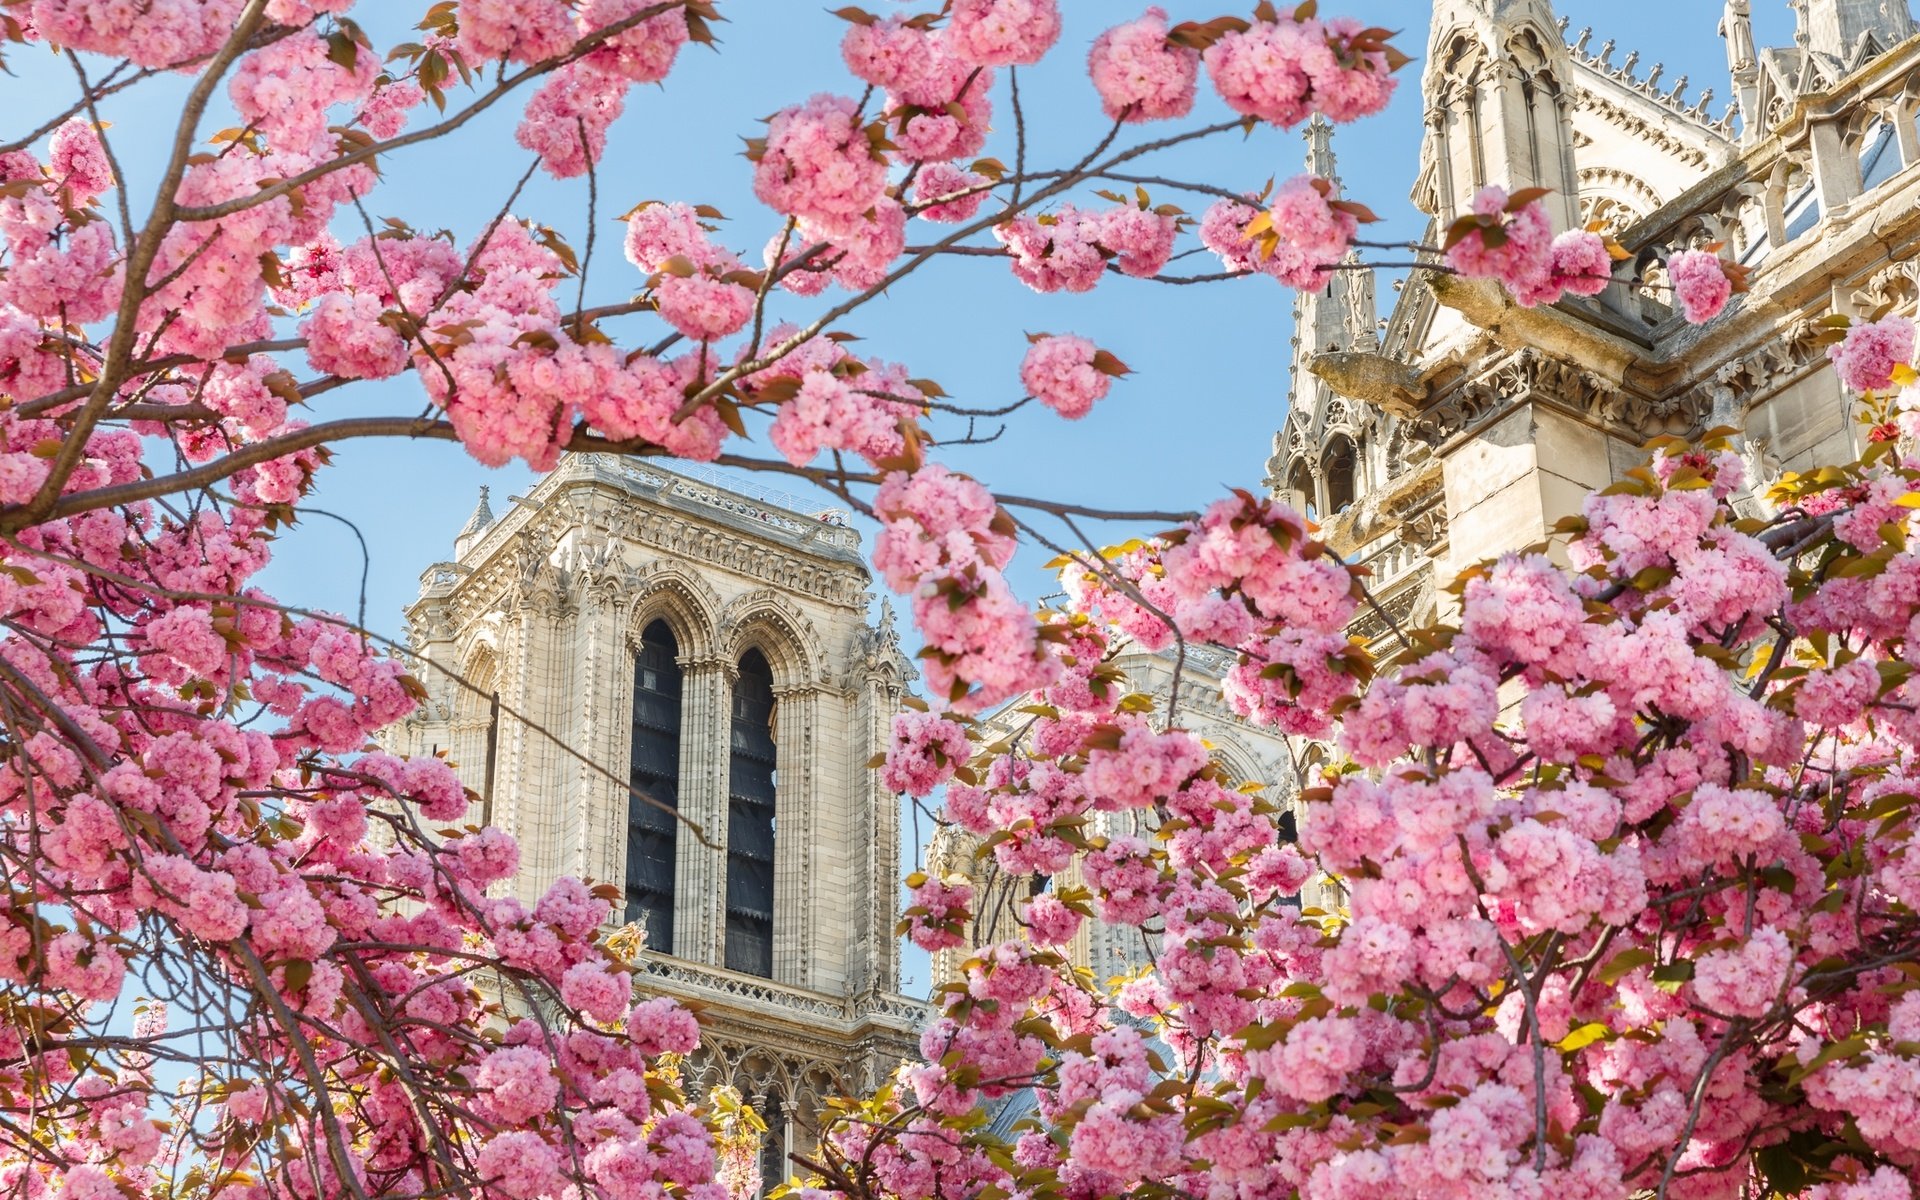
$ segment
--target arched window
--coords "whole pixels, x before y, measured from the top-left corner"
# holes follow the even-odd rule
[[[682,692],[682,673],[677,661],[677,643],[667,624],[656,620],[644,630],[634,672],[630,782],[634,794],[629,797],[626,867],[626,920],[644,925],[648,948],[668,955],[673,952],[679,762]]]
[[[1288,479],[1288,489],[1295,497],[1294,502],[1309,519],[1317,519],[1317,502],[1314,479],[1306,462],[1297,462],[1293,468]]]
[[[1330,514],[1338,514],[1356,500],[1356,481],[1357,457],[1353,442],[1343,435],[1336,435],[1329,441],[1323,462],[1323,475],[1326,491],[1327,507]]]
[[[740,661],[732,713],[725,967],[731,970],[767,977],[773,975],[773,928],[776,759],[772,674],[765,658],[758,650],[749,650]]]

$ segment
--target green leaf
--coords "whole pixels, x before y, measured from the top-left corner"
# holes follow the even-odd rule
[[[1610,984],[1616,982],[1637,968],[1656,962],[1656,956],[1652,950],[1645,948],[1632,948],[1615,955],[1598,969],[1596,976],[1601,982]]]

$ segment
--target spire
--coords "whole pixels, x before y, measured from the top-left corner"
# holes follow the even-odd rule
[[[462,557],[485,533],[495,523],[495,517],[490,507],[488,486],[482,485],[479,490],[479,498],[476,507],[465,525],[455,539],[455,557]]]
[[[1831,55],[1850,63],[1863,40],[1870,35],[1879,50],[1885,50],[1913,35],[1916,27],[1908,0],[1795,0],[1794,7],[1797,19],[1796,44],[1816,53]]]
[[[1298,422],[1316,439],[1325,425],[1333,396],[1325,381],[1313,374],[1308,365],[1322,354],[1378,350],[1379,345],[1374,271],[1348,269],[1334,272],[1324,288],[1296,293],[1293,309],[1294,323],[1288,403],[1290,425]],[[1338,182],[1332,125],[1317,116],[1305,127],[1306,165],[1311,173]],[[1275,481],[1297,478],[1287,431],[1276,439],[1275,456],[1268,466]],[[1348,256],[1349,266],[1358,262],[1357,254]]]
[[[1337,165],[1332,146],[1333,125],[1323,114],[1315,113],[1306,127],[1304,135],[1308,146],[1306,165],[1308,172],[1316,176],[1327,179],[1338,185]]]

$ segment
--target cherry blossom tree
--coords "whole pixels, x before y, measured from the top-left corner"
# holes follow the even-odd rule
[[[1715,440],[1672,446],[1564,531],[1573,569],[1513,556],[1464,580],[1458,628],[1404,632],[1405,661],[1381,668],[1342,634],[1366,591],[1295,512],[1243,493],[1194,513],[1121,512],[998,493],[940,461],[984,417],[906,366],[853,352],[849,319],[907,275],[943,259],[994,258],[1037,292],[1084,292],[1120,276],[1182,284],[1257,275],[1312,288],[1349,263],[1368,212],[1310,176],[1269,188],[1151,174],[1157,154],[1252,127],[1378,113],[1402,61],[1384,33],[1303,5],[1178,25],[1154,8],[1092,42],[1089,95],[1112,124],[1079,158],[1032,164],[1017,72],[1056,51],[1057,0],[961,0],[908,16],[845,10],[844,80],[773,115],[743,168],[779,222],[733,245],[697,196],[641,204],[625,217],[633,300],[585,308],[592,258],[507,203],[467,239],[375,220],[380,163],[511,106],[528,169],[596,188],[611,129],[635,84],[659,82],[723,17],[710,0],[458,0],[421,6],[413,40],[376,46],[345,0],[3,0],[0,31],[65,63],[76,88],[38,128],[12,104],[0,152],[0,862],[0,1184],[21,1197],[717,1196],[755,1192],[754,1119],[727,1096],[687,1096],[675,1068],[699,1038],[691,1013],[633,991],[634,930],[611,931],[607,890],[565,879],[531,906],[489,890],[517,869],[513,839],[470,822],[470,799],[445,761],[385,754],[373,739],[421,697],[403,656],[348,620],[277,602],[252,582],[336,444],[362,436],[458,440],[478,461],[551,467],[565,451],[671,456],[805,476],[879,521],[874,568],[913,605],[931,707],[900,717],[886,782],[944,803],[1007,873],[1044,881],[1078,862],[1089,884],[1027,897],[1021,938],[979,947],[912,1063],[881,1096],[848,1099],[797,1190],[852,1197],[1541,1193],[1730,1195],[1751,1186],[1851,1200],[1908,1196],[1920,1003],[1909,995],[1918,868],[1906,853],[1914,699],[1902,655],[1920,595],[1906,545],[1911,325],[1860,325],[1835,345],[1844,379],[1866,393],[1876,441],[1865,461],[1790,483],[1770,519],[1736,517],[1740,461]],[[1177,709],[1122,695],[1108,657],[1120,645],[1219,644],[1241,655],[1229,696],[1249,716],[1347,755],[1314,789],[1300,845],[1282,842],[1276,810],[1212,766]],[[1614,252],[1596,232],[1552,233],[1536,196],[1489,189],[1415,268],[1499,279],[1525,305],[1605,288]],[[1018,540],[1053,544],[1040,519],[1114,518],[1177,528],[1113,552],[1065,550],[1068,606],[1036,615],[1003,575]],[[1086,417],[1128,371],[1114,351],[1069,333],[1039,336],[1007,378],[1059,417]],[[136,203],[101,106],[179,80],[186,88],[150,201]],[[1088,917],[1142,929],[1158,965],[1111,993],[1069,970],[1058,949]],[[923,946],[974,945],[982,928],[967,884],[923,879],[907,924]],[[1705,251],[1669,267],[1688,317],[1711,320],[1742,281]],[[328,416],[334,391],[414,376],[426,413]],[[1153,839],[1086,836],[1091,812],[1140,813]],[[1305,912],[1287,900],[1318,872],[1338,880],[1340,910]],[[982,1107],[1011,1097],[1033,1110],[1013,1139],[989,1131]],[[981,748],[978,716],[1024,703],[1017,734]],[[740,450],[747,419],[764,423],[777,459]],[[1172,274],[1189,238],[1219,270]],[[1193,119],[1203,80],[1230,117]]]

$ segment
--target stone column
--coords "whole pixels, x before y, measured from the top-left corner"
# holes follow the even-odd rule
[[[1767,238],[1771,247],[1777,251],[1787,242],[1785,212],[1790,166],[1783,157],[1774,167],[1767,181],[1764,195],[1763,208]]]
[[[682,815],[702,829],[708,846],[683,825],[678,834],[674,938],[676,957],[714,966],[722,965],[725,912],[727,809],[732,688],[737,672],[735,665],[723,659],[683,660],[682,729],[679,802]]]
[[[1920,160],[1920,127],[1916,127],[1916,98],[1904,95],[1900,101],[1887,109],[1883,117],[1893,124],[1903,167],[1910,167]]]
[[[898,710],[901,685],[890,664],[876,663],[865,673],[852,727],[858,734],[848,739],[847,762],[855,785],[852,790],[861,817],[856,824],[865,843],[856,847],[862,877],[855,883],[869,904],[862,927],[857,932],[859,950],[852,965],[856,991],[898,992],[900,986],[898,939],[894,931],[899,918],[899,884],[902,874],[899,859],[899,802],[880,783],[879,772],[866,766],[875,755],[884,753],[890,741],[892,715]]]
[[[541,895],[560,872],[549,803],[555,783],[550,733],[559,734],[554,727],[554,696],[553,629],[558,606],[556,597],[545,590],[522,590],[510,603],[500,667],[503,709],[498,740],[493,802],[494,820],[519,840],[522,866],[515,879],[516,894],[529,905]]]
[[[1824,218],[1843,212],[1851,201],[1860,195],[1863,189],[1857,155],[1846,140],[1842,123],[1838,120],[1825,120],[1809,124],[1809,137],[1816,190]]]
[[[1438,574],[1444,580],[1479,560],[1542,540],[1560,518],[1579,512],[1589,492],[1608,486],[1642,456],[1637,448],[1554,408],[1526,400],[1480,432],[1446,446],[1440,452],[1450,536],[1448,559]]]
[[[851,897],[820,892],[820,865],[815,858],[816,827],[823,806],[816,755],[822,698],[818,688],[808,683],[775,688],[777,709],[776,748],[776,824],[774,876],[773,977],[777,982],[817,989],[815,950],[823,906],[842,918]]]
[[[580,874],[597,882],[624,881],[628,788],[631,755],[630,712],[634,653],[622,624],[622,610],[615,592],[603,583],[583,587],[574,638],[574,745],[592,764],[571,761],[569,775],[579,781],[568,801],[573,809],[569,853]]]

